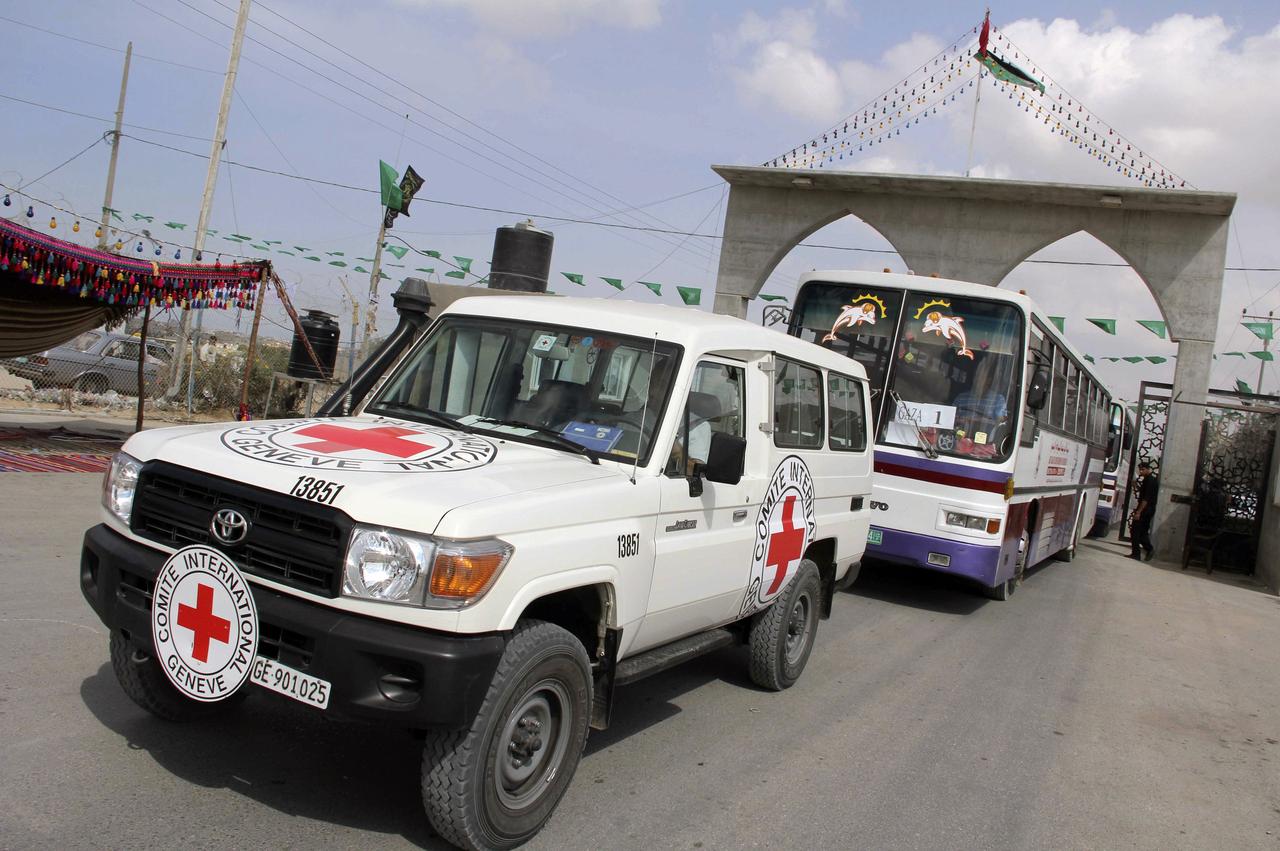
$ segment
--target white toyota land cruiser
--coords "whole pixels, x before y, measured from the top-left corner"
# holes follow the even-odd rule
[[[121,686],[144,709],[169,720],[204,717],[238,703],[251,682],[321,711],[424,730],[421,794],[430,823],[447,840],[467,848],[512,848],[534,835],[549,818],[574,775],[589,729],[607,726],[614,689],[711,649],[747,644],[752,680],[765,689],[784,690],[799,678],[835,592],[855,579],[867,536],[871,471],[867,385],[861,366],[815,345],[737,320],[683,309],[591,300],[487,296],[460,300],[443,313],[353,416],[191,426],[138,433],[117,454],[103,484],[104,522],[86,533],[81,568],[82,592],[110,631],[110,659]]]

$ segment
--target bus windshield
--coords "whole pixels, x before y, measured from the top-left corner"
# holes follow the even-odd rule
[[[1018,404],[1017,386],[1023,355],[1023,330],[1021,312],[1013,305],[977,299],[914,292],[907,294],[890,376],[880,432],[881,442],[915,448],[927,443],[940,454],[995,461],[1007,459],[1013,448]]]

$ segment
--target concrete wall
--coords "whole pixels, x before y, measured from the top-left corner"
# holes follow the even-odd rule
[[[1280,430],[1278,430],[1276,444],[1274,448],[1267,495],[1264,505],[1263,525],[1255,565],[1255,575],[1270,588],[1273,593],[1280,593]]]

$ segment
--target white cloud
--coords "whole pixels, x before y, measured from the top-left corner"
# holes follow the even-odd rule
[[[600,25],[630,29],[650,29],[660,24],[663,0],[402,0],[406,5],[466,10],[482,28],[511,37],[530,38],[564,35],[585,26]]]

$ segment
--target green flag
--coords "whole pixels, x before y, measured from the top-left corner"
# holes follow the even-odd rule
[[[638,281],[638,283],[645,287],[658,296],[661,296],[661,284],[657,283]]]
[[[474,259],[458,256],[454,256],[454,259],[462,272],[467,273],[471,272],[471,265]]]
[[[312,250],[311,248],[300,246],[294,245],[293,247],[296,251],[304,254]]]
[[[362,266],[354,266],[354,271],[362,273],[368,274],[369,270]]]
[[[403,195],[397,183],[399,174],[394,167],[381,160],[379,161],[381,205],[387,209],[399,211],[403,202]]]
[[[1104,356],[1103,359],[1109,362],[1118,362],[1122,358],[1109,356]]]
[[[1129,363],[1138,363],[1143,361],[1146,359],[1142,356],[1138,356],[1127,356],[1123,357],[1123,360]]]
[[[1242,322],[1241,324],[1249,330],[1262,341],[1269,341],[1273,339],[1274,327],[1270,322]]]
[[[408,253],[409,249],[404,246],[384,244],[385,250],[394,255],[397,259],[401,259]]]
[[[1146,360],[1153,364],[1159,364],[1164,363],[1168,360],[1166,357],[1158,356],[1147,356]]]
[[[1166,333],[1167,325],[1164,321],[1152,320],[1135,320],[1141,325],[1146,328],[1158,337],[1162,339],[1166,339]]]
[[[455,278],[460,279],[465,279],[465,273],[459,270],[453,270],[445,273],[445,277]]]
[[[440,252],[435,250],[428,249],[421,252],[426,255],[432,257],[436,259],[442,259],[442,256]]]
[[[583,275],[578,273],[562,272],[561,274],[570,281],[580,286],[585,286]]]
[[[1274,361],[1274,353],[1264,350],[1262,351],[1253,351],[1248,353],[1262,361],[1269,362]]]
[[[346,254],[342,251],[331,251],[326,253],[327,256],[335,256],[342,257]],[[299,251],[307,251],[311,249],[307,249],[295,246]]]
[[[139,213],[134,213],[132,217],[134,221],[145,221],[148,223],[152,223],[155,217],[152,215],[147,215]]]
[[[602,276],[601,279],[614,288],[619,290],[623,290],[624,286],[621,279],[605,277]]]
[[[1050,321],[1054,324],[1061,333],[1065,333],[1065,317],[1059,316],[1049,316]]]
[[[1087,321],[1099,328],[1110,335],[1115,335],[1117,320],[1104,318],[1087,318]]]
[[[1234,352],[1225,352],[1223,356],[1233,356],[1243,358],[1245,357],[1245,353],[1236,351]]]
[[[677,286],[676,288],[679,295],[685,305],[692,306],[700,305],[701,295],[701,288]]]
[[[434,268],[419,267],[414,270],[420,272],[427,274],[434,274],[435,270]]]
[[[295,252],[283,249],[279,249],[277,253],[278,253],[290,256],[296,256]]]
[[[1095,359],[1091,355],[1085,354],[1084,357],[1087,362],[1091,363],[1096,363]]]
[[[757,296],[759,299],[771,302],[774,301],[785,301],[789,298],[784,295],[770,294],[761,294]]]
[[[184,223],[174,222],[170,221],[164,223],[166,227],[173,229],[180,230],[185,230],[186,224]]]
[[[321,262],[321,258],[317,256],[306,256],[304,259],[317,262]]]
[[[1236,388],[1238,392],[1249,394],[1253,393],[1251,386],[1242,380],[1236,378]]]
[[[328,265],[343,268],[347,267],[347,263],[343,261],[336,260],[334,261],[330,261]]]

